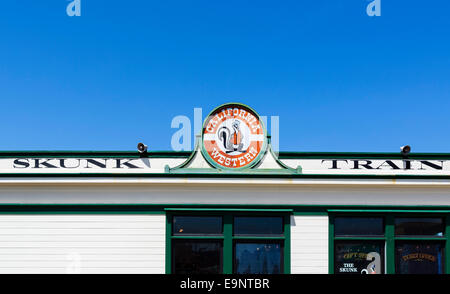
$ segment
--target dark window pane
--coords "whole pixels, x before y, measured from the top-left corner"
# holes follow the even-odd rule
[[[205,241],[183,240],[173,240],[173,252],[172,256],[173,260],[173,273],[178,274],[218,274],[222,273],[222,241]]]
[[[422,236],[443,236],[444,232],[444,224],[442,218],[395,218],[395,235]]]
[[[273,235],[283,235],[283,217],[234,217],[234,235],[264,235],[268,236]]]
[[[274,243],[267,243],[263,242],[253,243],[237,242],[235,245],[234,272],[238,274],[278,274],[282,273],[282,246],[280,242]]]
[[[444,262],[443,253],[444,247],[442,243],[420,241],[422,242],[401,242],[396,245],[396,273],[405,274],[444,274]]]
[[[173,216],[173,235],[218,235],[222,234],[222,217],[217,216]]]
[[[335,242],[335,274],[384,274],[384,242],[374,242],[364,241],[362,242]]]
[[[383,218],[379,217],[336,217],[334,220],[334,231],[336,236],[384,236],[384,231]]]

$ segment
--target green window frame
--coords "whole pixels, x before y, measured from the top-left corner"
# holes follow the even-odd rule
[[[396,249],[396,244],[407,241],[426,241],[441,242],[444,247],[444,274],[450,274],[450,213],[446,213],[438,212],[434,213],[429,211],[425,212],[415,211],[407,211],[379,212],[372,210],[365,213],[363,211],[353,212],[349,209],[344,212],[329,212],[329,274],[335,274],[335,247],[336,241],[362,241],[360,242],[375,241],[384,242],[385,246],[384,255],[384,260],[385,274],[396,274],[396,257],[395,253]],[[367,237],[363,236],[353,237],[347,237],[335,236],[334,226],[336,217],[382,217],[384,221],[384,235],[377,237]],[[409,217],[414,218],[443,218],[444,226],[444,232],[443,236],[395,236],[395,218],[407,218]]]
[[[252,242],[264,241],[268,242],[282,242],[281,271],[282,274],[290,274],[290,221],[291,213],[286,210],[270,210],[266,211],[256,210],[244,210],[231,211],[226,209],[222,210],[194,209],[175,209],[166,211],[166,274],[172,274],[172,244],[174,240],[220,240],[223,242],[222,257],[223,274],[233,274],[234,266],[234,246],[237,241]],[[218,216],[222,217],[223,230],[223,234],[219,236],[195,236],[191,235],[187,236],[173,235],[173,216]],[[279,236],[253,236],[233,235],[233,219],[240,216],[249,217],[264,217],[271,216],[282,217],[283,221],[283,235]]]

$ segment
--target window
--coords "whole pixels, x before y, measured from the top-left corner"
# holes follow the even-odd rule
[[[335,235],[334,250],[334,272],[338,274],[380,274],[384,273],[384,231],[383,218],[379,217],[336,217],[334,220],[334,231]]]
[[[442,218],[405,218],[395,218],[395,232],[396,236],[437,236],[442,237],[444,233],[444,224]]]
[[[334,221],[335,221],[335,235],[338,236],[384,236],[384,229],[383,218],[379,217],[336,217]]]
[[[418,217],[416,213],[397,215],[393,213],[388,213],[383,216],[338,216],[330,217],[331,225],[330,230],[335,234],[331,241],[333,245],[333,267],[329,270],[337,274],[383,273],[414,274],[441,274],[446,273],[446,264],[450,264],[445,255],[448,250],[446,241],[450,233],[446,229],[450,224],[445,217],[437,216],[426,217],[422,215]]]
[[[445,244],[444,235],[445,227],[443,218],[408,218],[400,217],[395,219],[395,235],[396,239],[395,246],[395,272],[402,274],[444,274],[444,250]]]
[[[183,216],[173,216],[172,223],[172,232],[173,238],[181,237],[172,241],[172,272],[179,274],[218,274],[222,273],[222,261],[223,241],[221,237],[223,236],[223,226],[222,217],[218,216]]]
[[[180,274],[217,274],[222,272],[222,250],[223,246],[221,241],[210,241],[188,240],[174,240],[173,247],[174,272]]]
[[[248,235],[259,236],[257,235],[268,236],[277,235],[279,236],[283,234],[283,217],[234,217],[234,235]]]
[[[352,274],[380,274],[384,273],[384,242],[369,241],[349,242],[342,241],[336,242],[335,249],[336,262],[335,265],[335,273],[345,274],[343,273]]]
[[[181,213],[168,214],[168,229],[171,233],[168,240],[171,250],[168,272],[178,274],[210,274],[227,273],[250,274],[276,274],[289,273],[290,269],[286,266],[286,250],[289,250],[289,244],[286,240],[290,230],[289,215],[281,215],[270,213],[263,215],[237,213],[214,213],[194,216]]]
[[[222,217],[214,216],[199,216],[201,217],[193,216],[174,216],[173,221],[173,234],[176,235],[222,235]]]
[[[443,243],[431,242],[416,242],[418,241],[406,242],[396,242],[396,273],[405,274],[444,274],[444,268],[443,249],[444,251]]]
[[[282,242],[273,242],[269,241],[265,242],[248,242],[243,241],[235,243],[234,273],[241,274],[278,274],[282,273],[282,252],[283,254]]]
[[[283,257],[283,240],[265,240],[265,238],[277,236],[283,238],[283,218],[279,216],[265,217],[240,217],[234,217],[233,235],[234,237],[234,273],[241,274],[278,274],[282,273]],[[241,236],[253,237],[250,242]]]

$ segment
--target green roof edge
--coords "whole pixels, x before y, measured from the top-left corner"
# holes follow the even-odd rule
[[[117,157],[138,158],[187,158],[191,155],[192,151],[149,151],[142,154],[137,151],[64,151],[0,151],[0,158],[23,157],[102,157],[109,157],[113,158]],[[278,153],[279,159],[366,159],[374,159],[378,158],[383,159],[403,159],[405,158],[400,152],[396,153],[378,152],[304,152],[282,151]],[[407,158],[412,159],[450,159],[450,153],[410,153]]]

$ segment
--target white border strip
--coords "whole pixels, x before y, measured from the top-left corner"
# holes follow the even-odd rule
[[[415,186],[450,187],[450,180],[428,179],[333,179],[270,179],[266,178],[260,179],[237,179],[197,178],[127,178],[103,177],[81,178],[83,179],[69,177],[65,178],[50,178],[46,177],[20,178],[9,177],[0,179],[0,186],[11,185],[107,185],[180,185],[184,186],[191,185],[219,186],[226,185],[265,186],[279,185],[286,186],[314,186],[323,185],[378,186]]]

